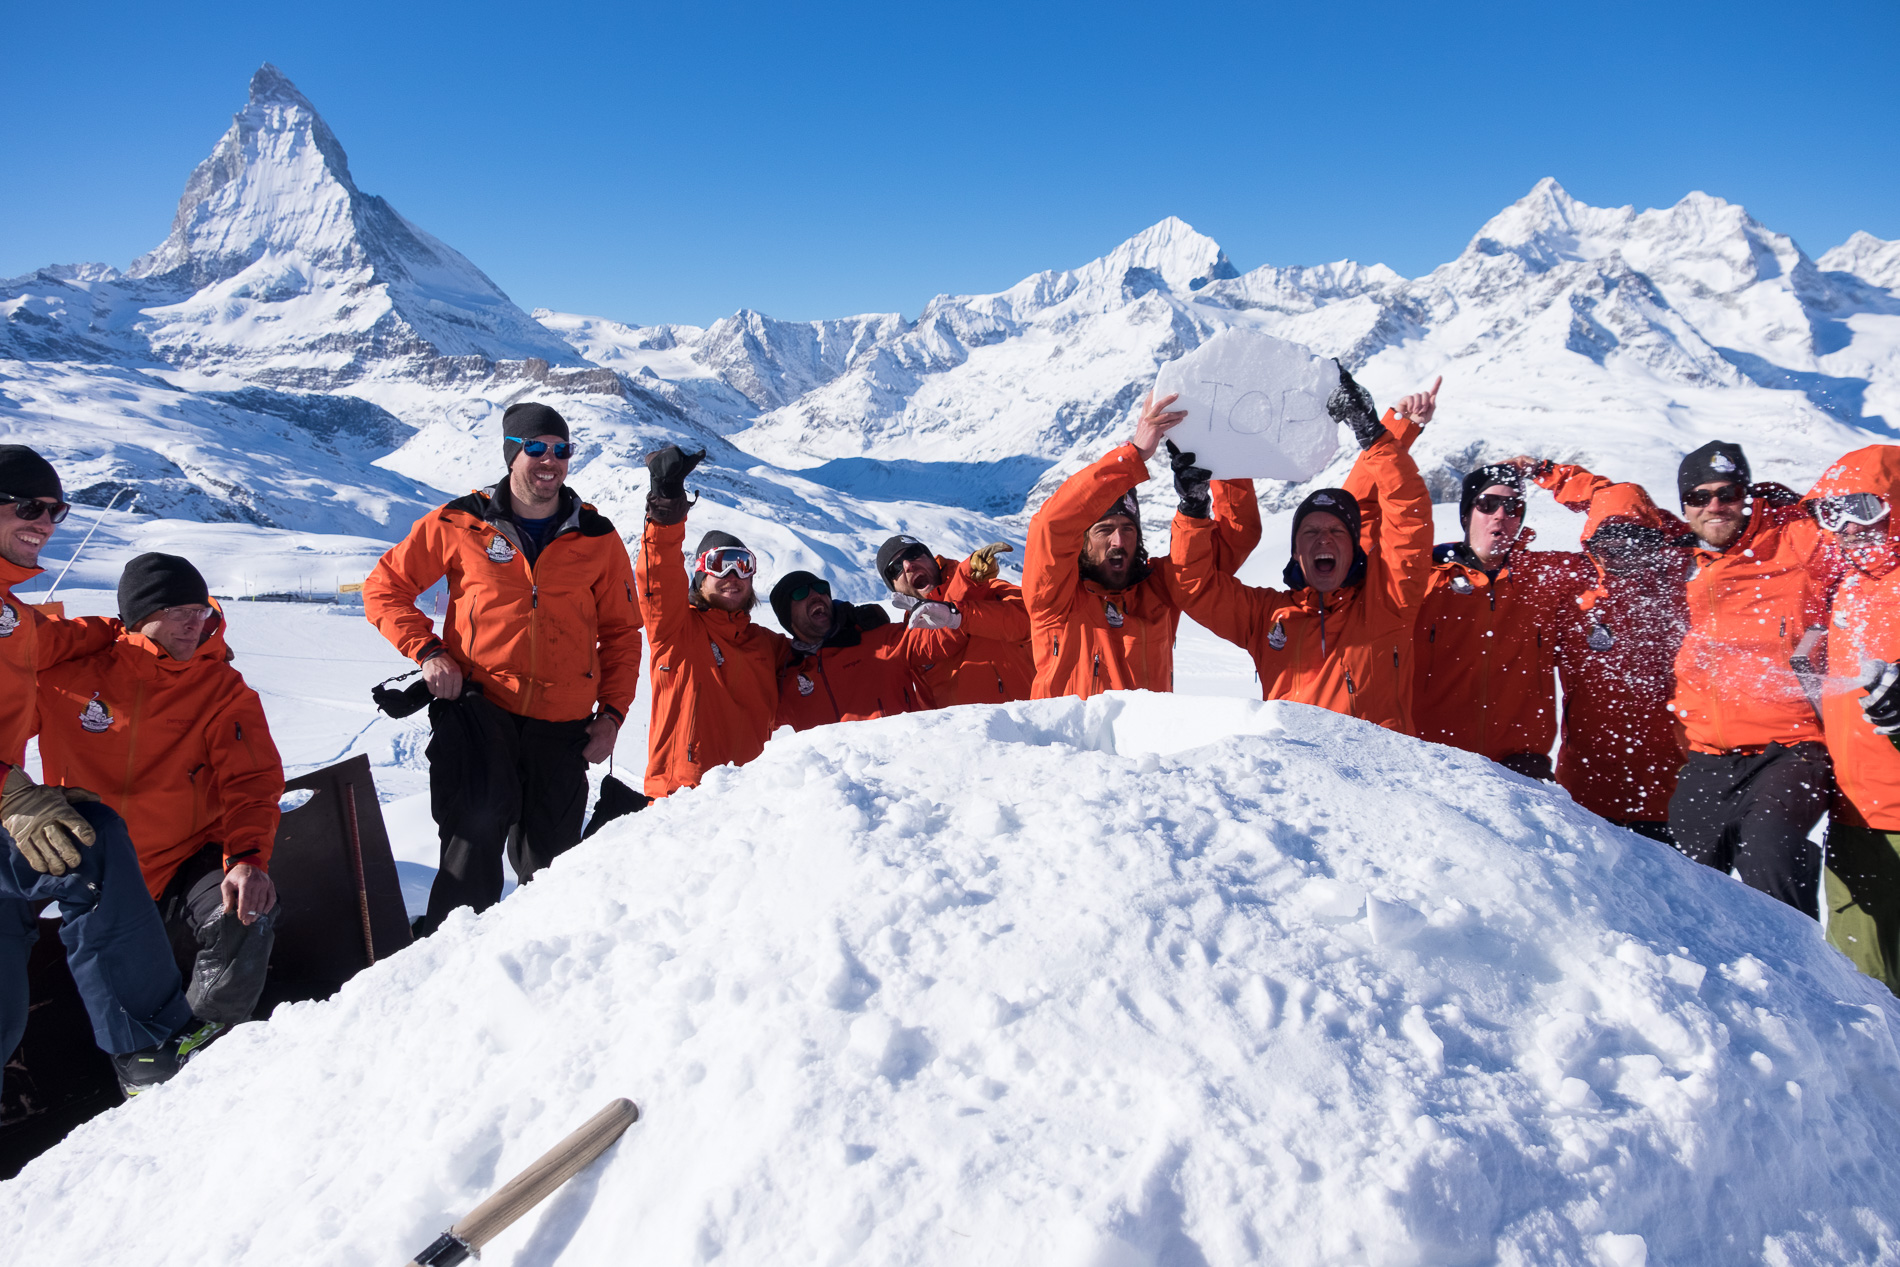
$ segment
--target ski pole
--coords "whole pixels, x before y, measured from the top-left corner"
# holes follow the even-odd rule
[[[409,1263],[406,1267],[451,1267],[479,1254],[480,1249],[605,1151],[639,1116],[639,1108],[627,1098],[616,1099],[465,1216]]]
[[[122,489],[115,492],[78,547],[63,567],[42,601],[51,603],[54,595],[70,569],[83,552],[100,525],[116,504],[119,497],[126,490]],[[131,499],[127,504],[128,514],[136,503],[141,493],[135,490]]]

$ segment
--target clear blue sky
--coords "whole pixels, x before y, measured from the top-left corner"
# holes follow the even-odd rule
[[[919,309],[936,292],[992,292],[1038,269],[1079,265],[1169,213],[1218,239],[1240,268],[1352,258],[1416,275],[1455,255],[1484,220],[1548,174],[1593,205],[1666,206],[1696,188],[1736,201],[1816,255],[1858,229],[1900,238],[1900,4],[1893,0],[1809,0],[1805,3],[1188,3],[562,4],[70,4],[0,0],[7,69],[0,128],[0,277],[54,262],[101,260],[122,267],[163,238],[184,179],[226,128],[258,63],[273,61],[306,92],[345,144],[357,182],[472,258],[518,302],[639,322],[707,322],[745,305],[786,319]]]

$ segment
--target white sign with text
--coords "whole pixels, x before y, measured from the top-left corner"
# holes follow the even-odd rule
[[[1180,395],[1170,409],[1186,409],[1189,416],[1167,436],[1183,451],[1195,453],[1197,465],[1209,469],[1214,479],[1257,478],[1303,481],[1323,470],[1338,449],[1338,424],[1328,415],[1326,403],[1340,383],[1336,362],[1317,356],[1299,344],[1247,329],[1229,329],[1160,368],[1154,389],[1156,400],[1176,392]]]

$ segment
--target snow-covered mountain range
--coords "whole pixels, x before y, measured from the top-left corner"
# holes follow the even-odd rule
[[[889,531],[919,531],[947,550],[1015,536],[1049,487],[1123,437],[1159,365],[1229,326],[1256,327],[1338,357],[1384,402],[1443,373],[1440,416],[1417,450],[1441,501],[1467,466],[1487,457],[1534,451],[1647,482],[1665,499],[1679,454],[1718,435],[1747,443],[1760,475],[1804,486],[1839,451],[1891,436],[1900,415],[1900,245],[1861,233],[1817,258],[1722,199],[1695,192],[1663,211],[1586,207],[1548,178],[1481,228],[1459,257],[1413,280],[1375,263],[1237,269],[1217,243],[1171,217],[1081,267],[1039,273],[998,294],[936,297],[914,321],[893,313],[791,323],[746,310],[708,326],[644,325],[518,307],[471,262],[356,185],[340,142],[294,84],[268,64],[252,78],[249,101],[188,182],[169,236],[124,272],[100,264],[58,265],[0,284],[0,433],[48,450],[79,500],[96,505],[135,485],[147,513],[392,539],[427,505],[498,474],[500,411],[515,400],[545,399],[568,415],[584,448],[572,482],[631,530],[645,489],[641,454],[667,439],[711,450],[697,522],[740,532],[779,569],[806,565],[832,571],[850,592],[874,592],[864,564]],[[1304,488],[1262,484],[1267,510],[1287,509]],[[1157,486],[1148,507],[1158,531],[1173,499]],[[1337,482],[1350,451],[1315,482]]]

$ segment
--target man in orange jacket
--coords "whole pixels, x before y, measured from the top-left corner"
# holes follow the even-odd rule
[[[888,538],[877,554],[878,574],[898,597],[900,607],[930,601],[949,603],[957,609],[969,641],[963,653],[932,663],[922,675],[923,684],[938,708],[974,703],[999,703],[1029,698],[1035,672],[1029,649],[1029,621],[1020,588],[1000,579],[995,555],[1013,549],[1005,542],[991,543],[960,563],[935,554],[918,539],[902,534]]]
[[[1684,527],[1656,506],[1639,485],[1611,482],[1576,466],[1522,458],[1516,462],[1567,507],[1588,515],[1581,539],[1596,572],[1595,582],[1559,609],[1554,648],[1564,699],[1556,777],[1580,805],[1615,823],[1665,843],[1674,843],[1668,827],[1668,809],[1682,761],[1682,748],[1669,703],[1675,692],[1674,663],[1688,626],[1685,586],[1689,561],[1685,552],[1670,545]]]
[[[1344,488],[1314,491],[1294,510],[1291,559],[1284,572],[1288,590],[1248,587],[1217,567],[1214,533],[1200,498],[1184,497],[1175,524],[1183,608],[1195,621],[1253,654],[1264,698],[1305,702],[1410,734],[1411,629],[1427,583],[1431,533],[1431,497],[1407,449],[1390,431],[1398,417],[1379,418],[1369,397],[1343,369],[1341,386],[1328,405],[1334,418],[1350,427],[1361,451]],[[1401,407],[1429,418],[1431,412],[1424,395],[1406,398]]]
[[[138,856],[120,816],[85,789],[32,783],[21,766],[38,714],[38,675],[73,657],[93,654],[110,646],[116,631],[110,621],[49,619],[13,593],[14,587],[39,575],[38,554],[69,511],[57,473],[40,455],[21,445],[0,445],[0,1056],[11,1056],[26,1029],[29,1002],[28,958],[39,933],[38,908],[50,900],[59,903],[61,941],[100,1048],[110,1055],[122,1088],[129,1094],[170,1078],[214,1028],[197,1023],[186,1000],[164,927],[140,873]]]
[[[1557,624],[1575,607],[1575,598],[1593,572],[1580,554],[1531,550],[1534,535],[1524,528],[1524,474],[1512,463],[1496,463],[1478,467],[1463,476],[1459,506],[1465,539],[1433,547],[1430,586],[1417,612],[1412,714],[1419,738],[1475,752],[1519,773],[1548,781],[1554,775],[1550,754],[1558,729],[1555,682]]]
[[[778,580],[770,597],[775,615],[791,635],[788,656],[779,668],[778,722],[800,730],[831,723],[862,720],[937,707],[924,681],[936,664],[961,657],[968,645],[958,609],[939,601],[924,601],[909,610],[907,624],[870,625],[852,604],[832,599],[829,583],[807,571],[795,571]]]
[[[684,481],[706,454],[688,454],[671,445],[647,456],[650,479],[645,525],[636,571],[640,604],[651,648],[652,698],[645,794],[658,798],[698,784],[708,769],[727,764],[742,765],[758,757],[777,724],[778,690],[777,668],[790,646],[782,635],[754,623],[756,556],[736,537],[714,530],[703,535],[689,566],[682,557],[688,503]]]
[[[486,909],[501,896],[503,850],[523,882],[579,841],[586,804],[586,765],[607,759],[636,689],[641,652],[640,620],[630,559],[612,524],[565,485],[573,449],[566,420],[546,404],[511,405],[503,416],[505,478],[421,517],[403,541],[385,554],[364,586],[365,614],[402,653],[417,662],[432,694],[430,759],[432,807],[441,837],[441,863],[418,934],[430,932],[457,906]],[[450,602],[440,635],[415,603],[421,593],[446,577]]]
[[[1171,559],[1151,560],[1142,541],[1136,487],[1148,478],[1147,465],[1167,432],[1187,417],[1185,411],[1168,411],[1174,395],[1155,401],[1146,399],[1133,439],[1066,480],[1033,515],[1028,536],[1022,589],[1031,627],[1031,649],[1035,670],[1032,698],[1072,695],[1087,698],[1109,689],[1173,690],[1173,642],[1181,610]],[[1216,567],[1232,575],[1259,541],[1261,526],[1251,480],[1223,481],[1209,493]],[[1193,456],[1187,453],[1176,471],[1177,490]]]
[[[1880,445],[1853,451],[1829,467],[1806,497],[1832,556],[1819,568],[1823,584],[1839,576],[1832,597],[1828,655],[1833,668],[1823,700],[1826,741],[1839,783],[1826,841],[1825,889],[1829,912],[1826,937],[1864,972],[1900,995],[1900,755],[1893,738],[1900,733],[1900,565],[1900,540],[1894,539],[1891,510],[1900,498],[1900,447]],[[1837,685],[1859,673],[1858,685]]]
[[[1687,593],[1690,626],[1675,662],[1676,695],[1670,704],[1691,748],[1670,804],[1670,828],[1680,851],[1723,872],[1736,870],[1747,883],[1816,918],[1821,853],[1807,837],[1833,796],[1833,772],[1816,709],[1794,662],[1808,655],[1826,627],[1825,594],[1809,578],[1820,530],[1795,493],[1777,484],[1750,484],[1749,465],[1739,445],[1716,440],[1684,457],[1677,484],[1692,535],[1683,542],[1691,557]]]
[[[231,1025],[249,1019],[262,991],[272,943],[276,894],[268,872],[285,778],[259,698],[234,667],[223,635],[224,620],[197,568],[181,557],[149,552],[128,562],[118,586],[121,635],[109,649],[47,669],[39,678],[40,749],[47,783],[94,789],[129,825],[147,888],[157,902],[187,983],[187,1001],[200,1019]]]

